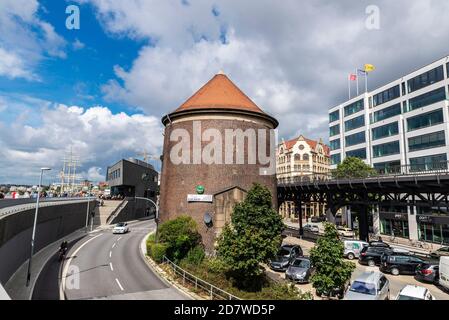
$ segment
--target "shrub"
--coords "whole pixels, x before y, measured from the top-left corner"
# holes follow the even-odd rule
[[[188,252],[193,248],[201,244],[201,235],[198,233],[196,223],[190,216],[182,216],[172,220],[168,221],[160,225],[159,228],[158,238],[159,242],[167,245],[166,256],[175,262],[178,262],[187,256]]]
[[[151,256],[151,245],[155,243],[155,235],[154,233],[149,235],[146,241],[146,245],[147,255],[150,256]]]
[[[166,254],[168,246],[164,243],[151,243],[150,246],[150,255],[153,260],[158,263],[164,262],[163,261],[163,257],[167,255]]]
[[[187,263],[198,266],[199,265],[201,264],[205,257],[205,252],[203,247],[201,246],[196,246],[189,251],[185,259]]]
[[[228,268],[224,261],[219,258],[209,258],[211,259],[207,259],[207,267],[211,272],[219,274],[222,274],[228,271]]]

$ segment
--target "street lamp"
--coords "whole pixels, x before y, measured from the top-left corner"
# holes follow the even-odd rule
[[[135,199],[139,199],[148,201],[152,203],[155,207],[156,211],[155,213],[156,231],[155,238],[157,244],[158,241],[157,237],[158,235],[158,228],[159,212],[159,208],[157,204],[152,200],[148,198],[140,197],[135,197]]]
[[[38,213],[40,196],[40,191],[42,183],[43,172],[45,171],[49,171],[52,169],[48,168],[41,168],[39,184],[37,192],[36,208],[35,211],[33,227],[32,233],[31,244],[30,256],[28,266],[27,277],[26,286],[28,287],[30,282],[31,274],[31,270],[32,258],[34,251],[34,246],[36,229]]]

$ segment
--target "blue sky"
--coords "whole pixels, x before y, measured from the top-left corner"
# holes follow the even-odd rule
[[[65,151],[71,146],[83,160],[80,177],[96,181],[104,180],[106,166],[121,158],[135,156],[144,151],[157,156],[162,152],[163,129],[159,118],[177,107],[221,69],[264,110],[280,120],[279,137],[287,139],[303,134],[309,138],[328,140],[328,109],[347,99],[347,75],[367,62],[377,66],[369,81],[372,89],[448,54],[449,24],[447,17],[449,2],[441,0],[343,0],[339,1],[253,0],[129,0],[125,1],[107,0],[0,0],[0,150],[0,183],[36,183],[39,166],[48,165],[54,168],[50,180],[57,180]],[[67,5],[76,5],[80,7],[81,30],[68,30],[65,26]],[[371,30],[366,27],[368,5],[376,5],[379,10],[380,29]]]

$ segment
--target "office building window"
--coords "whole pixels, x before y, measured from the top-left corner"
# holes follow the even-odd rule
[[[419,239],[422,241],[431,242],[439,244],[443,244],[448,245],[449,243],[449,224],[423,223],[419,222],[418,225]]]
[[[444,131],[438,131],[440,132],[436,132],[429,134],[413,137],[408,139],[409,147],[409,151],[414,151],[428,149],[443,146],[445,146],[445,135]]]
[[[359,158],[363,160],[367,158],[366,155],[366,148],[362,148],[364,149],[359,149],[351,151],[346,152],[346,157],[354,157]]]
[[[409,100],[408,109],[407,111],[411,111],[420,108],[436,103],[442,101],[446,99],[445,87],[440,88],[421,95]]]
[[[407,119],[407,127],[408,131],[411,131],[440,124],[444,122],[443,114],[443,110],[439,108],[439,110],[424,114]]]
[[[337,165],[341,163],[341,154],[333,154],[335,155],[331,155],[331,165]]]
[[[401,86],[397,85],[378,94],[374,95],[373,99],[374,105],[374,107],[388,102],[397,98],[400,97],[400,87]]]
[[[405,82],[402,82],[402,94],[403,96],[406,95],[406,89]]]
[[[379,145],[373,146],[373,157],[376,158],[381,157],[398,154],[400,153],[400,146],[399,141],[395,141],[393,142],[387,143]]]
[[[410,168],[412,172],[420,171],[437,170],[447,169],[447,155],[445,154],[441,154],[437,155],[434,155],[421,157],[413,158],[410,159]]]
[[[345,131],[350,131],[364,126],[365,124],[365,116],[363,115],[358,117],[357,117],[347,121],[345,121]]]
[[[344,108],[344,113],[345,117],[349,116],[353,114],[361,111],[364,110],[364,101],[363,99],[349,105],[345,107]]]
[[[330,137],[335,136],[340,134],[340,125],[337,125],[330,127]]]
[[[390,124],[375,128],[372,129],[372,139],[375,140],[379,139],[396,135],[399,133],[399,129],[398,122],[393,122],[395,123],[390,123]]]
[[[337,150],[341,148],[341,144],[340,139],[335,140],[331,141],[330,142],[330,148],[332,151]]]
[[[373,123],[377,122],[396,116],[401,114],[401,107],[400,103],[399,103],[390,107],[377,111],[373,113]]]
[[[383,174],[391,174],[400,173],[401,171],[401,166],[400,161],[393,161],[391,162],[376,163],[374,164],[374,168],[378,173]]]
[[[365,133],[365,131],[364,131],[348,136],[345,137],[345,143],[347,147],[352,146],[366,142]]]
[[[438,82],[443,80],[444,78],[444,71],[443,66],[440,66],[436,68],[422,74],[416,77],[409,80],[408,81],[408,92],[411,93],[417,90],[421,89]]]
[[[329,122],[331,123],[340,119],[339,114],[339,110],[336,111],[329,114]]]

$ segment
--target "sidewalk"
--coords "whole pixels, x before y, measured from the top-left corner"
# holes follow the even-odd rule
[[[26,283],[28,264],[28,260],[23,263],[22,265],[14,274],[5,285],[4,287],[12,300],[31,300],[32,295],[36,281],[40,273],[48,261],[58,250],[60,243],[64,240],[71,242],[79,239],[87,235],[84,228],[83,228],[49,245],[38,252],[33,257],[32,264],[30,285],[26,288]]]

